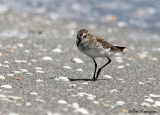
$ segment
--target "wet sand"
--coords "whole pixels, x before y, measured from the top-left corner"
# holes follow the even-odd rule
[[[51,19],[42,15],[30,15],[25,13],[21,14],[13,13],[5,13],[0,15],[1,26],[0,29],[0,103],[0,114],[5,115],[73,115],[81,113],[83,114],[96,115],[113,115],[117,114],[122,115],[126,114],[131,115],[135,113],[133,109],[137,110],[139,115],[141,111],[149,111],[154,110],[158,115],[160,112],[160,65],[159,67],[160,59],[160,44],[159,35],[148,31],[143,31],[133,30],[126,28],[115,28],[104,25],[100,25],[92,23],[80,22],[75,20],[59,18]],[[114,44],[122,45],[127,47],[125,54],[118,54],[112,57],[112,63],[106,67],[102,71],[99,78],[96,82],[91,81],[94,68],[94,64],[91,58],[87,57],[78,50],[76,46],[76,37],[77,31],[82,28],[85,28],[95,35],[99,36]],[[107,59],[97,59],[98,67],[107,62]],[[76,57],[83,61],[83,63],[74,63],[70,61]],[[143,34],[142,38],[136,36],[139,34]],[[151,37],[155,38],[152,40],[148,39]],[[142,115],[147,113],[141,112]],[[111,77],[103,76],[107,75]],[[66,78],[59,77],[61,76]]]

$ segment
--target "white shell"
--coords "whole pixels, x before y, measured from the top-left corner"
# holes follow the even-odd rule
[[[108,75],[106,75],[102,76],[108,79],[112,79],[112,77]]]
[[[150,97],[160,97],[160,95],[153,94],[149,94]]]
[[[69,66],[63,66],[64,69],[73,69]]]
[[[78,63],[84,63],[81,59],[77,58],[73,58],[72,57],[71,62]]]
[[[50,61],[54,59],[50,58],[52,57],[46,56],[41,59],[43,60]]]
[[[34,95],[39,95],[35,92],[32,92],[29,94]]]
[[[69,104],[64,100],[58,100],[57,104],[58,103],[61,104]]]
[[[13,87],[10,85],[2,85],[1,87],[3,88],[10,89]]]
[[[144,101],[149,102],[154,102],[154,100],[150,98],[146,98],[145,100],[144,98]]]
[[[60,48],[56,48],[52,50],[53,52],[58,53],[62,53],[62,50]]]
[[[73,111],[76,113],[86,114],[84,115],[89,114],[88,110],[87,110],[84,108],[78,108]]]
[[[116,105],[122,106],[126,103],[122,101],[118,101],[117,100]]]
[[[5,80],[5,77],[1,75],[0,76],[0,80]]]
[[[160,101],[155,101],[155,105],[160,107]]]

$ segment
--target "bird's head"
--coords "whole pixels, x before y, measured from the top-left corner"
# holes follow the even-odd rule
[[[85,40],[89,34],[89,31],[85,29],[82,29],[78,31],[77,36],[77,42],[76,40],[77,46],[78,46],[81,42]]]

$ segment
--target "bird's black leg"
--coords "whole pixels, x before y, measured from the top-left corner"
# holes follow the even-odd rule
[[[108,62],[106,64],[99,68],[95,79],[96,81],[102,69],[103,68],[111,62],[111,60],[112,59],[108,58]]]
[[[94,58],[93,59],[93,60],[95,64],[95,68],[93,78],[94,82],[96,80],[95,73],[96,75],[97,64]]]

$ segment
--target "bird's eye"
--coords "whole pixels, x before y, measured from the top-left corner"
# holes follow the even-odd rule
[[[86,36],[88,35],[84,35],[84,38],[88,37]]]

